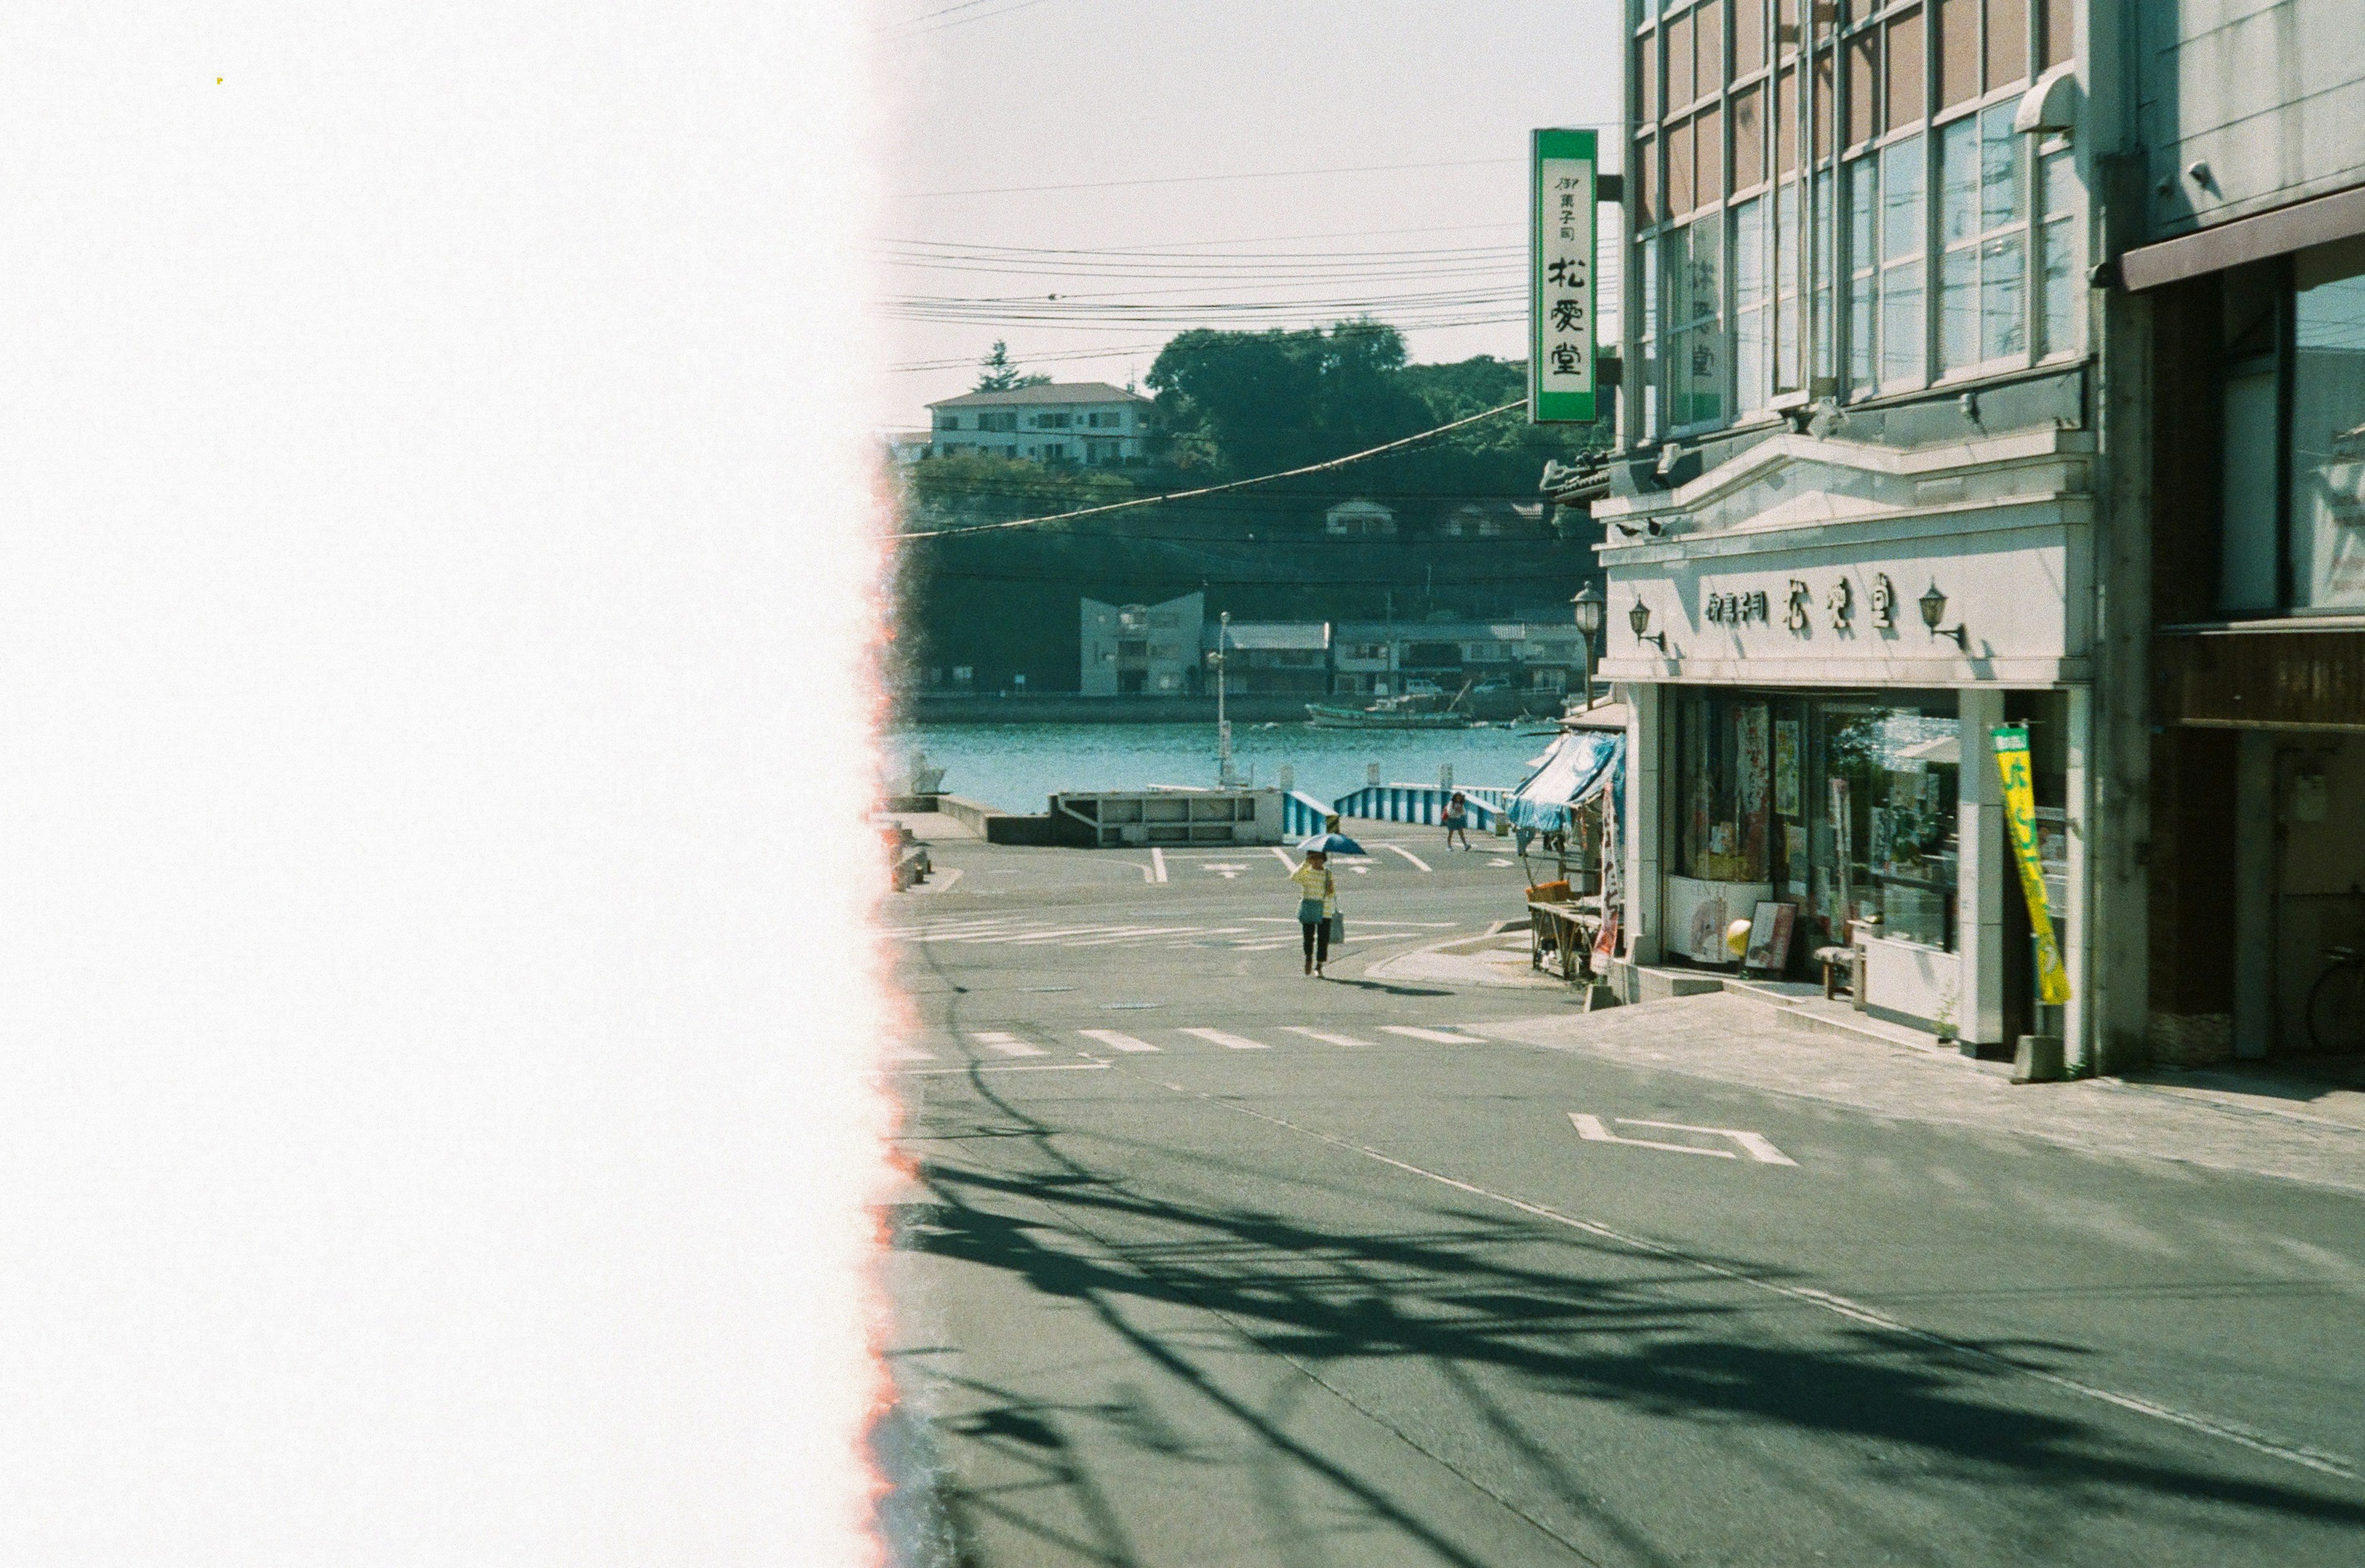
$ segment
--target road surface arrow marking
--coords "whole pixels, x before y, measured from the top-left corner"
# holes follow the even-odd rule
[[[1619,1117],[1619,1125],[1681,1132],[1731,1139],[1738,1148],[1726,1148],[1623,1137],[1610,1131],[1599,1118],[1573,1111],[1568,1115],[1583,1139],[1720,1158],[1736,1159],[1744,1153],[1756,1162],[1790,1166],[1797,1164],[1764,1137],[1754,1132]]]

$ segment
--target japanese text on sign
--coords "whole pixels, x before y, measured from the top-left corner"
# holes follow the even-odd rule
[[[1596,417],[1596,138],[1592,131],[1541,130],[1534,133],[1534,243],[1531,283],[1530,418],[1538,422],[1590,421]]]

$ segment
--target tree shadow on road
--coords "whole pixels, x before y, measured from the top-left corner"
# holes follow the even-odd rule
[[[1147,1191],[1148,1161],[1094,1170],[1027,1113],[1002,1101],[994,1110],[1040,1136],[968,1144],[923,1168],[935,1202],[906,1215],[903,1246],[1014,1277],[1043,1302],[1082,1304],[1138,1358],[1218,1409],[1253,1443],[1375,1524],[1418,1540],[1441,1562],[1475,1562],[1373,1480],[1226,1392],[1212,1352],[1147,1326],[1176,1305],[1215,1316],[1244,1348],[1283,1358],[1335,1394],[1382,1361],[1425,1363],[1437,1397],[1451,1397],[1503,1444],[1537,1499],[1524,1517],[1581,1560],[1580,1533],[1637,1562],[1673,1561],[1676,1551],[1603,1503],[1570,1456],[1631,1428],[1618,1412],[1678,1421],[1741,1441],[1734,1463],[1781,1453],[1786,1433],[1822,1439],[1786,1484],[1810,1489],[1860,1548],[1912,1559],[1935,1543],[1896,1533],[1903,1509],[1870,1507],[1865,1490],[1914,1489],[1925,1506],[1949,1487],[2012,1500],[1987,1552],[2044,1559],[2063,1543],[2056,1529],[2102,1516],[2154,1513],[2182,1532],[2225,1529],[2229,1544],[2269,1518],[2352,1529],[2365,1525],[2365,1504],[2319,1484],[2259,1478],[2093,1422],[2034,1407],[2061,1403],[1990,1357],[2052,1368],[2079,1354],[2066,1345],[1983,1340],[1979,1357],[1857,1323],[1820,1334],[1766,1322],[1767,1299],[1703,1271],[1535,1220],[1439,1207],[1415,1225],[1355,1228],[1183,1192]],[[1057,1418],[1003,1394],[1006,1409],[971,1408],[954,1437],[1020,1449],[1057,1429]],[[1533,1423],[1541,1394],[1559,1429],[1530,1431],[1501,1397],[1509,1394]],[[1702,1260],[1765,1281],[1784,1274],[1741,1260]],[[1277,1168],[1253,1191],[1286,1193],[1295,1176]],[[1111,1536],[1093,1561],[1132,1561]],[[1453,1419],[1429,1407],[1418,1424],[1431,1430]],[[1175,1163],[1202,1158],[1180,1147],[1162,1152]],[[1113,1520],[1104,1497],[1083,1515]],[[1115,1427],[1108,1439],[1141,1445]]]

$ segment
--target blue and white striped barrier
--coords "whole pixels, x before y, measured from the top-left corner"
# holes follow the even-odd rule
[[[1440,824],[1447,804],[1455,791],[1430,786],[1385,784],[1364,787],[1339,799],[1333,808],[1340,816],[1436,826]],[[1490,833],[1501,809],[1498,805],[1483,799],[1481,790],[1462,788],[1471,829]],[[1486,789],[1483,793],[1499,795],[1504,792]]]
[[[1283,792],[1282,800],[1283,834],[1286,839],[1296,840],[1324,831],[1327,818],[1336,809],[1317,799],[1295,790]]]

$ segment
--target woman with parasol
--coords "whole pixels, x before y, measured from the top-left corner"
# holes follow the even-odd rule
[[[1314,978],[1322,978],[1331,941],[1342,934],[1343,923],[1338,909],[1336,880],[1328,867],[1329,853],[1362,854],[1362,846],[1341,834],[1323,833],[1306,839],[1298,846],[1305,858],[1289,878],[1301,890],[1298,914],[1303,938],[1304,973]]]

